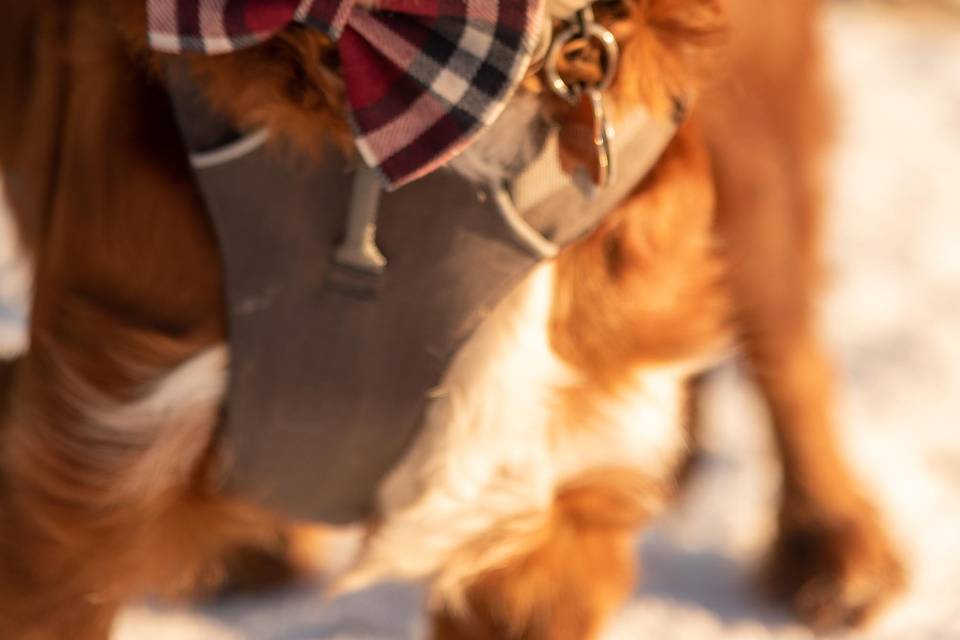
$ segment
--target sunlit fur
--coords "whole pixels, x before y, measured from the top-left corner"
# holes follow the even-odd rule
[[[740,342],[771,410],[785,475],[780,526],[772,567],[775,585],[808,621],[825,626],[859,623],[879,609],[903,581],[898,558],[836,447],[830,419],[830,372],[814,328],[820,152],[829,120],[817,63],[814,0],[631,0],[596,11],[624,46],[620,69],[608,96],[614,115],[638,107],[682,126],[656,167],[594,232],[530,275],[462,348],[430,403],[422,436],[386,484],[358,566],[343,586],[388,576],[429,576],[436,637],[445,640],[584,640],[595,637],[627,591],[632,577],[631,537],[670,494],[670,471],[682,451],[687,377],[733,342]],[[37,269],[28,351],[14,369],[0,372],[10,390],[0,433],[0,638],[105,640],[116,608],[144,593],[177,591],[221,574],[219,559],[250,545],[283,552],[285,527],[250,504],[221,495],[216,469],[223,462],[214,429],[226,358],[222,276],[216,242],[193,182],[164,89],[163,58],[145,50],[144,0],[39,0],[8,4],[0,30],[0,165],[11,180],[18,232]],[[315,159],[330,139],[349,147],[340,80],[331,42],[310,28],[291,27],[264,45],[230,55],[190,58],[191,68],[213,104],[242,128],[267,126],[276,146]],[[572,116],[531,77],[523,86],[541,97],[545,116],[561,121]],[[565,1],[548,7],[556,13],[572,8]]]

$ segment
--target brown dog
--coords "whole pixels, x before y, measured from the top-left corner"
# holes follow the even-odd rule
[[[814,327],[813,308],[818,276],[819,156],[830,130],[814,32],[816,1],[626,0],[598,13],[624,48],[619,74],[609,94],[618,115],[642,105],[658,117],[685,121],[653,170],[591,234],[532,272],[465,345],[444,379],[462,393],[470,427],[453,429],[452,408],[436,399],[422,437],[385,486],[377,520],[354,576],[355,584],[384,577],[429,578],[434,582],[435,638],[593,638],[626,593],[633,576],[632,535],[654,514],[679,463],[688,380],[736,334],[768,403],[785,475],[773,569],[775,583],[806,620],[824,626],[860,623],[901,586],[903,570],[875,514],[844,463],[832,433],[830,370]],[[104,640],[117,608],[143,593],[179,590],[218,573],[219,558],[240,547],[275,544],[277,520],[236,496],[223,496],[212,481],[223,380],[225,325],[221,257],[191,174],[162,81],[165,60],[146,51],[143,0],[7,2],[0,31],[0,154],[20,231],[36,270],[29,350],[15,368],[3,417],[0,498],[0,637],[21,640]],[[325,38],[310,30],[290,29],[266,44],[229,55],[196,59],[192,68],[212,103],[240,128],[267,127],[274,138],[313,158],[324,140],[347,138],[340,85]],[[449,499],[466,466],[489,474],[468,500]],[[526,88],[543,94],[543,110],[560,123],[576,117],[554,104],[533,75]],[[397,498],[412,486],[428,487],[417,501]],[[493,406],[492,419],[471,406]]]

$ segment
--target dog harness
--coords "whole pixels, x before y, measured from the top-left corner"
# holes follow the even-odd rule
[[[617,123],[617,137],[611,141],[598,86],[555,88],[586,100],[599,112],[593,133],[600,163],[617,170],[599,180],[575,180],[560,168],[557,128],[547,123],[522,91],[504,107],[502,118],[526,120],[524,140],[511,141],[518,150],[501,177],[481,181],[444,168],[394,190],[383,191],[377,169],[354,163],[331,147],[321,164],[266,148],[264,132],[238,133],[209,107],[181,60],[170,63],[170,92],[197,181],[219,240],[225,277],[231,376],[221,435],[227,458],[224,481],[228,489],[295,518],[341,524],[361,520],[375,512],[377,487],[420,433],[426,408],[453,355],[500,302],[539,263],[586,234],[643,179],[674,135],[675,124],[654,119],[642,109]],[[593,16],[581,13],[566,37],[603,37],[587,31]],[[496,135],[496,124],[485,134]]]

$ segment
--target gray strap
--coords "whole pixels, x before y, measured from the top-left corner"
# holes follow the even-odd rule
[[[515,239],[533,255],[540,259],[549,259],[555,257],[559,252],[559,246],[547,239],[527,222],[517,207],[512,194],[508,190],[502,183],[495,183],[489,186],[490,194],[498,211],[513,234]]]
[[[206,151],[197,151],[190,154],[189,159],[192,166],[196,169],[204,169],[226,164],[242,157],[248,155],[264,145],[268,137],[268,131],[264,128],[253,132],[223,146]]]

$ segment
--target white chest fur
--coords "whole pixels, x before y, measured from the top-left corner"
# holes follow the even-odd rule
[[[570,424],[572,417],[563,411],[559,392],[584,382],[579,373],[558,358],[550,347],[548,329],[555,273],[552,261],[540,266],[491,314],[459,352],[428,407],[425,426],[413,448],[388,478],[380,494],[381,519],[356,569],[345,578],[343,588],[358,587],[377,580],[419,578],[450,567],[449,559],[458,549],[508,521],[517,527],[534,527],[549,510],[556,486],[585,472],[606,467],[632,467],[656,478],[671,471],[685,443],[680,425],[685,367],[637,370],[631,388],[598,403],[585,424]],[[487,549],[485,564],[512,552],[509,548]]]

